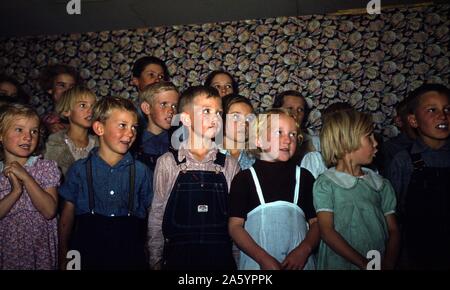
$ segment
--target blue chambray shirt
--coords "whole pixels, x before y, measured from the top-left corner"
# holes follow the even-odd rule
[[[252,167],[255,162],[255,157],[254,157],[250,155],[245,151],[241,151],[241,152],[238,159],[239,165],[242,171],[250,168],[251,167]],[[223,154],[231,156],[228,150],[223,149],[219,149],[219,153],[220,152]]]
[[[87,158],[76,161],[69,169],[66,176],[65,181],[59,188],[59,194],[66,200],[75,204],[75,214],[78,215],[84,214],[89,212],[89,200],[87,179],[86,164],[89,158],[92,158],[92,168],[95,206],[94,213],[106,216],[126,216],[128,212],[129,174],[129,167],[135,162],[135,190],[133,210],[133,214],[140,218],[145,218],[153,197],[153,177],[149,168],[139,161],[135,160],[129,152],[113,167],[106,163],[98,154],[98,147],[92,150]]]
[[[168,132],[164,131],[158,135],[155,135],[150,132],[146,130],[145,130],[142,135],[141,140],[141,144],[144,153],[154,155],[161,155],[167,152],[169,148],[169,139]]]

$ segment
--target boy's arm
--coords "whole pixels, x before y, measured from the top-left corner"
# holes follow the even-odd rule
[[[303,269],[312,251],[316,248],[319,243],[320,239],[320,234],[319,227],[317,222],[317,218],[313,218],[309,220],[310,227],[305,238],[296,248],[291,251],[282,263],[283,269],[290,270],[299,270]]]
[[[321,237],[327,245],[329,245],[331,249],[348,261],[359,267],[361,269],[366,269],[368,260],[353,248],[348,243],[334,228],[334,214],[331,212],[322,211],[317,213],[318,222],[320,231]]]
[[[162,223],[166,204],[170,193],[169,184],[169,175],[170,169],[164,164],[167,163],[167,158],[162,157],[158,159],[154,172],[153,187],[154,193],[150,211],[148,217],[148,244],[147,244],[149,255],[150,255],[149,260],[150,268],[156,270],[161,269],[162,263],[162,258],[164,243],[164,239],[162,231]]]
[[[244,219],[237,217],[229,217],[228,227],[230,235],[239,248],[256,261],[260,266],[262,270],[276,270],[281,269],[281,264],[256,243],[244,228]]]
[[[59,266],[60,270],[65,270],[67,262],[66,255],[69,250],[69,243],[71,235],[75,217],[75,205],[71,202],[65,200],[63,207],[60,218],[58,224],[58,229],[59,247],[58,251],[59,261]]]
[[[386,270],[390,270],[394,269],[398,256],[400,243],[400,234],[395,214],[390,214],[385,216],[387,224],[389,237],[387,242],[385,255],[382,261],[382,269]]]

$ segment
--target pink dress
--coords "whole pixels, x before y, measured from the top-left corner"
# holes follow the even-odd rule
[[[57,219],[46,220],[33,205],[25,187],[20,198],[14,205],[8,214],[0,220],[0,270],[10,269],[13,270],[52,270],[57,268]],[[60,172],[55,161],[44,160],[39,157],[30,157],[24,167],[27,171],[43,189],[59,186],[60,178]],[[0,162],[0,199],[4,198],[11,190],[10,182],[2,172],[4,167],[3,162]]]

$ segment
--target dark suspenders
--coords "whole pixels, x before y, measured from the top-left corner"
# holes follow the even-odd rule
[[[87,176],[88,187],[89,199],[89,210],[91,214],[94,214],[95,203],[94,196],[93,178],[92,171],[92,160],[90,157],[86,164]],[[128,194],[128,216],[132,216],[131,215],[133,211],[134,198],[135,184],[135,164],[133,161],[133,163],[129,168],[129,186],[130,190]]]

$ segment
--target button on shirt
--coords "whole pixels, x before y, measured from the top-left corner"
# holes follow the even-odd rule
[[[140,162],[133,159],[132,155],[128,153],[115,165],[111,167],[98,154],[98,148],[94,148],[91,152],[88,158],[82,159],[75,162],[68,171],[66,180],[59,190],[60,195],[66,200],[75,204],[75,214],[78,215],[89,213],[89,200],[86,167],[86,163],[90,157],[92,160],[92,169],[95,205],[94,210],[95,213],[106,216],[126,216],[128,212],[129,180],[129,167],[135,162],[135,187],[133,211],[133,215],[141,218],[145,217],[153,196],[152,181],[152,175],[147,166]]]

